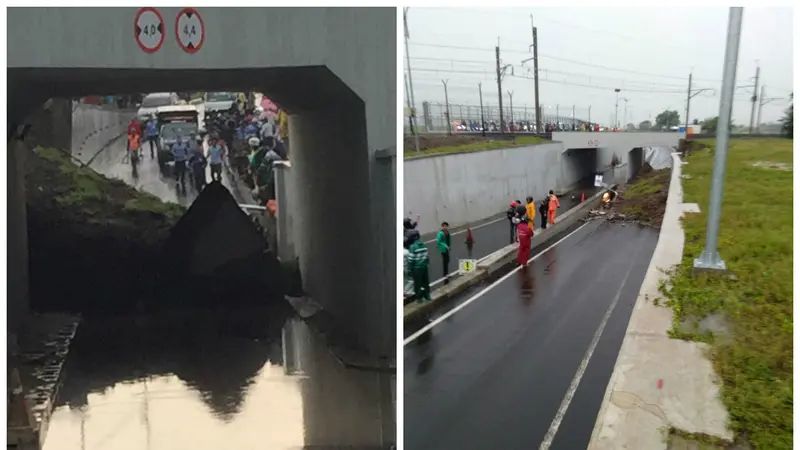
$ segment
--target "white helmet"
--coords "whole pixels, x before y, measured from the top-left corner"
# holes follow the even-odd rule
[[[254,110],[255,115],[260,115],[264,113],[264,108],[261,106],[257,106]]]
[[[260,144],[260,140],[256,137],[252,137],[248,140],[248,144],[252,147],[258,147]]]

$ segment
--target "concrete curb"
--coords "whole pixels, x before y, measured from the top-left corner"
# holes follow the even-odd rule
[[[445,302],[472,286],[514,265],[518,244],[510,244],[481,259],[473,272],[452,278],[449,284],[436,289],[432,293],[432,300],[424,303],[414,301],[404,306],[403,317],[404,323],[411,322],[433,312],[442,306]],[[598,205],[605,191],[600,191],[578,206],[558,217],[555,224],[544,230],[540,230],[534,238],[532,253],[546,247],[558,238],[589,211]]]
[[[672,339],[667,334],[672,325],[673,312],[670,308],[654,305],[653,300],[660,297],[659,282],[669,278],[663,271],[681,263],[685,238],[680,219],[686,209],[681,186],[681,161],[678,153],[672,153],[673,162],[667,206],[658,241],[633,310],[620,350],[597,417],[588,449],[595,450],[639,449],[644,450],[667,448],[665,429],[673,427],[692,433],[701,433],[727,440],[733,440],[733,433],[727,429],[728,415],[719,398],[718,378],[706,354],[706,344]]]

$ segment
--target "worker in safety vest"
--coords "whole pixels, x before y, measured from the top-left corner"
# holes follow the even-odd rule
[[[556,214],[556,210],[561,207],[558,199],[553,190],[550,190],[549,192],[550,198],[549,196],[548,215],[548,222],[550,225],[554,225]]]

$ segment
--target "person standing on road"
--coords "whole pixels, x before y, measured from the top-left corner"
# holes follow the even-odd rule
[[[178,137],[177,142],[172,147],[171,151],[174,158],[174,164],[176,179],[179,186],[185,190],[185,179],[186,165],[188,158],[188,147],[183,137]]]
[[[212,181],[217,181],[221,182],[221,178],[224,150],[217,139],[213,139],[210,144],[211,144],[208,149],[208,158],[211,169],[211,173]]]
[[[517,241],[517,235],[516,226],[513,220],[516,215],[516,209],[517,203],[514,201],[512,201],[509,208],[506,213],[510,228],[510,240],[512,244]]]
[[[533,234],[535,228],[534,221],[536,212],[536,208],[532,197],[528,196],[526,199],[526,205],[525,209],[529,227]]]
[[[548,195],[540,202],[539,207],[539,211],[541,218],[541,229],[547,229],[547,223],[549,203],[550,196]]]
[[[556,211],[559,207],[560,209],[560,204],[556,195],[555,195],[553,190],[550,190],[549,193],[548,217],[548,222],[551,226],[555,223]]]
[[[414,285],[414,294],[417,301],[421,303],[431,300],[428,269],[429,261],[427,246],[423,243],[419,233],[415,229],[410,238],[412,242],[409,247],[409,264],[412,278]]]
[[[195,185],[195,187],[199,194],[206,185],[206,175],[205,170],[207,163],[206,158],[202,150],[202,146],[198,146],[193,148],[191,156],[189,159],[189,165],[192,171],[192,175]]]
[[[404,232],[404,248],[408,249],[412,242],[411,238],[414,233],[417,233],[416,228],[420,218],[420,215],[417,215],[417,220],[413,221],[409,218],[405,218],[403,222]]]
[[[155,158],[155,153],[154,148],[157,147],[158,132],[156,116],[152,115],[146,124],[145,132],[146,138],[149,144],[151,159]]]
[[[441,229],[438,233],[436,238],[437,248],[442,257],[443,276],[445,279],[444,284],[449,284],[449,264],[450,260],[451,238],[448,228],[449,224],[446,222],[442,222]]]
[[[519,243],[517,255],[517,266],[526,266],[529,258],[530,258],[531,247],[531,243],[533,235],[533,231],[528,223],[521,220],[517,226]]]

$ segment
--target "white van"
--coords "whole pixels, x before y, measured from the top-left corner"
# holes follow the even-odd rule
[[[137,117],[140,119],[146,118],[155,113],[158,108],[176,105],[180,99],[176,93],[152,93],[145,96],[137,112]]]

